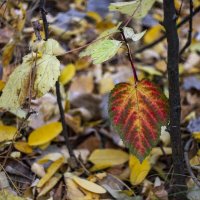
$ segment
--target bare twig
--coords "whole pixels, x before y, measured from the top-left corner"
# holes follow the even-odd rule
[[[190,7],[189,22],[189,29],[187,41],[186,43],[180,51],[180,55],[182,55],[186,49],[190,46],[192,40],[192,36],[193,22],[192,18],[193,6],[193,0],[190,0]]]
[[[169,103],[170,117],[169,115],[170,121],[169,128],[171,139],[172,151],[172,155],[174,171],[175,175],[174,175],[173,179],[176,185],[185,185],[184,168],[184,157],[183,153],[181,136],[180,127],[180,115],[181,111],[180,102],[179,79],[179,72],[178,68],[179,58],[179,42],[176,23],[176,18],[177,20],[175,8],[173,0],[168,1],[163,1],[164,11],[164,22],[163,22],[166,32],[167,41],[168,45],[167,67],[169,87]],[[179,190],[183,189],[175,186],[172,190]]]
[[[60,89],[60,85],[59,81],[56,81],[56,89],[57,101],[59,108],[61,120],[63,130],[62,132],[65,139],[66,145],[68,149],[70,157],[69,162],[70,167],[74,169],[75,168],[77,168],[79,164],[78,165],[78,160],[76,158],[69,140],[69,134],[68,136],[69,130],[69,129],[65,121],[64,108],[63,110],[61,95]],[[40,0],[40,9],[42,17],[45,34],[45,40],[48,40],[49,36],[48,27],[48,22],[46,17],[45,4],[45,0]]]
[[[184,148],[184,156],[186,164],[187,169],[190,175],[197,186],[200,187],[200,182],[196,176],[194,174],[191,167],[189,160],[189,156],[188,156],[191,145],[193,141],[192,137],[191,139],[188,140]]]
[[[141,53],[141,52],[153,47],[154,46],[161,42],[162,41],[166,38],[166,32],[165,34],[153,42],[136,50],[135,52],[134,50],[134,54]],[[178,29],[184,25],[184,24],[188,22],[191,16],[194,17],[200,10],[200,6],[198,6],[194,11],[193,13],[192,11],[192,15],[189,15],[185,17],[182,21],[177,24],[177,29]]]

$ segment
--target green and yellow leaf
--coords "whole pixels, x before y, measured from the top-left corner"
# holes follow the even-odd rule
[[[114,56],[117,52],[121,46],[122,43],[121,42],[116,40],[105,39],[96,42],[87,47],[85,51],[83,51],[80,55],[80,57],[89,56],[91,56],[92,59],[94,64],[99,64],[108,60]]]
[[[117,11],[127,15],[132,16],[133,14],[133,18],[142,18],[146,16],[149,11],[152,7],[156,0],[136,0],[134,1],[126,2],[122,2],[112,3],[110,4],[109,9],[111,11]]]

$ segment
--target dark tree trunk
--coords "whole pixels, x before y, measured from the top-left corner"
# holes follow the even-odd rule
[[[182,144],[181,140],[180,123],[180,117],[181,111],[180,102],[179,79],[178,62],[179,64],[179,41],[177,32],[176,19],[176,13],[174,4],[174,0],[163,0],[164,10],[164,26],[166,31],[166,35],[168,44],[168,49],[167,68],[168,74],[169,94],[170,116],[170,120],[169,129],[171,137],[172,152],[173,166],[174,171],[173,172],[173,190],[172,188],[173,193],[183,195],[186,188],[184,187],[185,183],[184,168],[184,160]],[[181,199],[185,199],[182,196]]]

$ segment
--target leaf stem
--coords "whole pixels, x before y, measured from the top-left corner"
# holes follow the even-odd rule
[[[126,38],[124,34],[123,28],[120,28],[120,32],[123,39],[127,48],[129,61],[130,61],[134,77],[135,84],[137,84],[138,80],[137,74],[136,71],[134,64],[133,58],[131,52],[130,47]]]

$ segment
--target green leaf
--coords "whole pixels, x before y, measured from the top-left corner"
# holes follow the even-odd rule
[[[116,54],[122,43],[120,41],[114,40],[105,39],[101,41],[98,41],[94,43],[87,47],[85,51],[83,51],[80,55],[80,57],[89,56],[91,56],[92,59],[94,64],[99,64],[108,60],[114,56]]]
[[[10,76],[5,87],[4,86],[3,92],[0,98],[0,107],[18,115],[18,113],[20,117],[25,117],[26,113],[22,110],[22,106],[25,102],[25,101],[28,96],[30,80],[30,75],[33,62],[33,58],[31,54],[28,54],[28,55],[24,57],[23,62],[21,65],[16,68]]]
[[[37,67],[36,74],[35,82],[34,84],[34,88],[37,97],[40,97],[47,93],[47,92],[55,86],[55,82],[57,81],[60,74],[60,63],[58,59],[55,56],[51,55],[45,54],[39,59],[38,59],[36,67]]]
[[[146,32],[146,30],[140,33],[134,33],[134,30],[133,29],[128,27],[124,27],[123,29],[125,37],[128,39],[131,39],[135,42],[139,40],[143,37]]]
[[[151,8],[155,2],[155,0],[134,0],[136,1],[125,2],[111,3],[109,7],[109,10],[112,11],[117,11],[127,15],[131,16],[133,15],[133,18],[142,18],[147,15],[148,12]],[[133,14],[134,13],[134,16]]]

